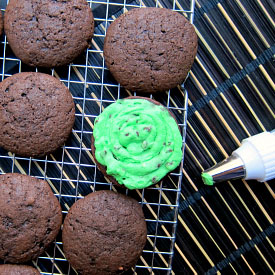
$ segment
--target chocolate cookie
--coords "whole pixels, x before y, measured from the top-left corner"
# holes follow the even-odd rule
[[[90,45],[94,30],[94,21],[92,12],[86,0],[53,1],[51,0],[10,0],[5,12],[4,21],[4,26],[9,44],[15,55],[25,63],[31,66],[50,67],[61,66],[70,63]]]
[[[194,28],[186,18],[178,13],[164,8],[135,8],[117,18],[109,27],[107,31],[104,43],[104,55],[106,64],[115,79],[124,87],[132,91],[153,93],[155,92],[168,90],[175,87],[183,82],[192,66],[197,50],[197,37]]]
[[[56,237],[60,229],[62,218],[61,208],[57,200],[47,182],[29,176],[13,173],[15,174],[8,174],[0,175],[0,258],[11,263],[21,263],[35,259],[44,252],[47,247]]]
[[[99,169],[112,182],[118,185],[126,187],[130,189],[140,189],[148,187],[158,182],[167,174],[175,169],[180,163],[182,159],[182,138],[174,115],[158,102],[149,98],[132,96],[125,99],[119,100],[106,108],[95,121],[92,139],[92,153]]]
[[[46,155],[54,151],[58,148],[63,145],[71,132],[74,123],[75,115],[74,103],[71,94],[64,84],[57,79],[49,75],[40,73],[29,72],[16,74],[4,80],[0,85],[0,146],[7,150],[22,156],[31,157],[38,157]]]
[[[2,35],[3,31],[3,19],[1,11],[0,12],[0,35]]]
[[[7,264],[3,265],[0,265],[0,274],[7,275],[40,275],[40,272],[36,269],[32,267],[24,265],[14,265]]]
[[[82,274],[86,274],[101,275],[122,273],[135,265],[142,252],[146,242],[146,238],[147,230],[143,212],[141,207],[137,201],[124,195],[110,191],[98,191],[89,195],[82,199],[78,200],[71,208],[65,219],[62,234],[64,251],[68,260],[73,267]]]

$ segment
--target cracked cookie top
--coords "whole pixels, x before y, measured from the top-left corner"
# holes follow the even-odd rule
[[[197,50],[197,37],[194,28],[186,18],[177,12],[162,8],[135,8],[117,18],[108,28],[104,44],[104,55],[106,64],[115,79],[124,87],[132,91],[154,93],[152,92],[165,91],[175,87],[183,82],[192,66]]]
[[[54,77],[41,73],[30,72],[26,73],[19,73],[5,79],[0,85],[0,147],[17,154],[21,156],[30,157],[39,157],[44,156],[54,151],[65,143],[71,131],[74,123],[75,115],[75,109],[72,97],[66,86]]]
[[[145,220],[141,205],[134,199],[128,196],[108,190],[94,192],[81,199],[76,201],[70,209],[64,221],[62,233],[63,248],[67,259],[76,270],[83,275],[103,275],[120,274],[134,266],[139,258],[146,243],[147,233],[147,229]]]
[[[15,263],[23,263],[35,259],[44,252],[47,247],[56,237],[60,229],[62,221],[62,214],[60,205],[50,188],[47,182],[30,176],[13,173],[8,173],[0,176],[0,233],[0,258],[6,262]]]
[[[65,65],[70,63],[86,49],[90,44],[94,30],[94,21],[92,12],[86,0],[58,0],[54,1],[50,0],[10,0],[5,12],[4,19],[4,26],[9,44],[15,55],[25,63],[31,66],[44,67],[52,67]]]
[[[40,272],[36,269],[30,266],[23,265],[19,265],[3,264],[4,265],[0,265],[0,274],[11,275],[40,275]]]

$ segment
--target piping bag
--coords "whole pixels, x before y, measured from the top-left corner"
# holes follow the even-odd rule
[[[204,184],[209,185],[219,182],[236,179],[255,180],[262,182],[275,178],[275,129],[270,132],[263,132],[250,137],[243,140],[240,147],[234,151],[232,153],[229,157],[212,167],[204,171],[201,176]]]

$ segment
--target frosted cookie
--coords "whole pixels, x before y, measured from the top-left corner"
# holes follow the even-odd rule
[[[92,152],[98,167],[113,183],[124,186],[130,189],[140,189],[145,188],[158,182],[168,173],[176,168],[182,160],[182,138],[176,121],[173,115],[163,106],[158,102],[151,99],[139,97],[131,97],[125,99],[119,100],[106,108],[95,121],[92,140]]]

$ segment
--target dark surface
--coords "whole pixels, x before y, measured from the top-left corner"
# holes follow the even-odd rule
[[[3,21],[3,17],[1,11],[0,14],[0,35],[2,35],[3,31],[3,23],[4,25]]]
[[[89,195],[75,203],[71,208],[64,222],[62,236],[64,252],[72,266],[82,274],[100,274],[105,275],[121,273],[126,270],[135,265],[142,252],[146,242],[146,238],[147,230],[141,206],[135,200],[124,195],[109,191],[99,191]]]
[[[0,251],[0,258],[7,262],[14,263],[23,263],[36,258],[43,253],[48,246],[56,237],[60,229],[62,218],[60,205],[46,182],[26,175],[8,173],[4,175],[0,175],[0,233],[0,242],[1,246]]]
[[[275,128],[274,69],[275,40],[273,23],[275,12],[273,0],[242,0],[238,1],[222,0],[196,0],[194,23],[199,40],[197,57],[185,85],[189,94],[188,122],[182,185],[179,206],[176,241],[173,257],[173,273],[178,274],[237,274],[274,274],[275,269],[274,248],[274,197],[274,180],[266,183],[239,180],[217,184],[213,187],[204,186],[200,176],[203,170],[222,160],[239,146],[241,139],[257,133]],[[102,52],[105,31],[113,18],[123,13],[124,2],[127,9],[139,6],[140,1],[117,1],[98,3],[91,2],[96,26],[93,46],[88,54],[84,53],[75,61],[73,66],[63,67],[54,71],[70,89],[76,104],[76,122],[74,126],[73,133],[67,141],[66,146],[47,158],[23,159],[0,148],[0,172],[22,172],[46,179],[60,200],[64,214],[76,200],[96,190],[113,188],[95,166],[90,149],[92,130],[92,125],[102,109],[118,98],[130,96],[112,77],[109,71],[101,69],[103,65]],[[175,175],[165,179],[159,187],[147,189],[139,193],[132,191],[127,194],[142,202],[149,235],[145,249],[150,252],[143,252],[143,261],[138,261],[138,266],[149,266],[149,268],[135,268],[138,274],[150,274],[151,268],[167,268],[169,261],[169,255],[158,253],[169,251],[173,234],[172,222],[177,215],[176,208],[171,205],[176,203],[175,181],[179,178]],[[59,234],[56,244],[51,245],[39,260],[33,263],[42,273],[76,274],[65,259]],[[3,79],[19,71],[35,70],[22,64],[15,57],[2,34],[0,48],[2,55],[0,59],[0,72]],[[183,94],[177,89],[172,89],[169,100],[166,93],[154,94],[153,98],[165,105],[174,108],[183,106]],[[157,1],[160,6],[172,9],[189,9],[190,2],[186,0],[170,1]],[[182,122],[182,113],[176,109],[171,109],[180,124]],[[147,6],[156,6],[156,1],[146,0],[142,2]],[[167,274],[167,270],[153,269],[154,274]],[[1,8],[4,9],[7,1],[1,1]],[[43,71],[52,74],[51,70]]]
[[[7,264],[3,265],[0,265],[0,274],[7,275],[39,275],[40,273],[38,270],[30,266],[22,265],[14,265]]]
[[[274,180],[264,183],[239,180],[221,183],[211,187],[204,186],[200,176],[202,171],[221,161],[240,145],[242,139],[265,130],[269,131],[275,128],[275,106],[274,83],[275,70],[274,65],[275,43],[274,29],[268,16],[274,18],[275,7],[273,1],[260,1],[200,0],[196,2],[194,24],[199,35],[198,59],[192,67],[192,73],[186,83],[190,101],[188,113],[187,144],[184,164],[185,176],[183,181],[179,212],[181,219],[178,224],[176,242],[179,247],[175,254],[173,268],[176,274],[190,274],[197,273],[215,274],[219,272],[223,274],[274,274],[275,262],[273,249],[275,232],[274,216]]]
[[[75,111],[73,99],[67,88],[57,79],[46,74],[30,72],[17,74],[7,79],[0,84],[0,146],[10,151],[18,154],[22,156],[44,156],[54,151],[64,144],[71,132],[74,122]]]
[[[104,42],[104,55],[106,64],[115,79],[125,88],[133,92],[143,92],[152,93],[160,91],[165,91],[175,87],[183,82],[193,63],[197,50],[197,37],[193,27],[185,17],[168,9],[147,8],[145,9],[134,9],[116,19],[108,28]]]
[[[51,67],[64,65],[70,63],[86,49],[90,45],[94,29],[94,19],[90,8],[85,0],[56,1],[24,0],[19,1],[15,0],[10,0],[5,13],[4,24],[5,31],[7,38],[14,53],[19,58],[25,63],[31,66]]]

